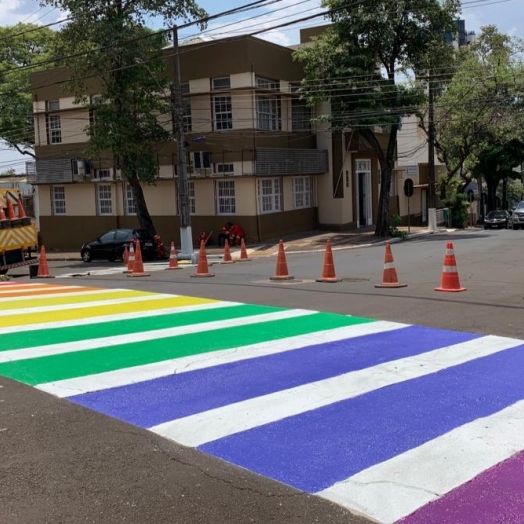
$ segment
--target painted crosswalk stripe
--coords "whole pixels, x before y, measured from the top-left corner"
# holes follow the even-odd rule
[[[256,330],[252,325],[240,325],[233,330],[229,328],[183,335],[167,339],[161,345],[154,340],[132,344],[122,345],[38,358],[0,364],[0,374],[32,385],[115,370],[124,367],[138,366],[199,353],[209,353],[217,350],[236,347],[264,341],[277,340],[288,336],[318,331],[322,329],[346,326],[355,323],[354,317],[349,317],[306,311],[287,314],[288,318],[277,319],[277,315],[286,316],[282,313],[275,314],[274,320],[259,323]],[[296,322],[307,315],[308,322]]]
[[[348,326],[275,340],[239,347],[218,350],[210,354],[198,354],[140,366],[120,369],[114,371],[37,385],[38,388],[60,397],[69,397],[86,393],[110,389],[151,380],[174,374],[183,374],[198,370],[289,351],[322,344],[345,340],[372,334],[378,334],[405,328],[406,324],[384,321],[366,322]],[[365,320],[356,318],[356,321]]]
[[[142,319],[179,312],[186,312],[201,309],[209,309],[217,307],[224,307],[238,305],[238,303],[191,297],[173,295],[173,298],[160,299],[154,302],[148,301],[145,305],[139,301],[115,305],[108,308],[89,308],[65,312],[61,310],[59,318],[63,320],[56,320],[59,316],[55,313],[31,315],[25,324],[12,323],[9,327],[0,327],[0,336],[23,333],[29,338],[31,334],[40,330],[51,330],[70,327],[96,325],[116,321]]]
[[[74,292],[80,289],[96,289],[94,288],[85,288],[81,286],[74,286],[52,285],[48,285],[47,284],[34,286],[29,285],[20,287],[16,286],[8,287],[4,289],[0,288],[0,300],[2,301],[7,297],[20,297],[26,294],[37,295],[52,292],[57,294]]]
[[[524,345],[516,347],[442,370],[433,374],[402,382],[304,413],[202,445],[199,449],[225,460],[310,493],[318,492],[357,473],[424,444],[476,419],[490,416],[524,399],[524,381],[520,380],[524,357]],[[487,386],[492,394],[484,396]],[[510,450],[517,451],[510,442]],[[508,388],[508,379],[513,387]]]
[[[485,470],[514,455],[516,451],[524,449],[524,400],[513,405],[454,429],[439,437],[367,469],[318,493],[322,497],[362,512],[382,523],[392,523],[475,477]],[[488,520],[484,511],[475,511],[475,505],[470,504],[468,510],[469,520],[452,520],[456,522],[505,522],[505,520]],[[420,516],[406,519],[406,523],[452,522],[448,520],[420,520],[431,513],[429,507]],[[496,498],[490,501],[491,508],[495,504]],[[377,504],[377,497],[382,503]]]
[[[2,316],[22,314],[29,314],[47,311],[57,311],[74,307],[82,307],[86,305],[103,305],[105,300],[113,304],[117,300],[140,299],[158,299],[166,295],[159,295],[152,293],[119,289],[113,289],[109,290],[100,290],[93,294],[87,296],[81,297],[62,295],[52,297],[42,298],[34,296],[32,301],[27,302],[26,297],[21,299],[2,302]]]
[[[223,310],[215,309],[176,315],[162,318],[159,327],[151,329],[152,325],[158,317],[147,323],[141,323],[135,322],[136,326],[129,333],[122,329],[118,324],[106,325],[105,328],[113,328],[118,334],[88,340],[80,338],[75,341],[70,340],[62,343],[48,344],[26,348],[0,351],[0,362],[10,362],[88,350],[131,344],[154,340],[160,342],[165,339],[188,334],[227,328],[234,328],[247,322],[254,324],[278,319],[298,317],[314,313],[303,310],[285,310],[262,306],[239,305],[234,308],[227,308]],[[168,324],[174,324],[174,326],[164,327]],[[75,332],[75,337],[82,334]],[[74,331],[80,331],[78,327]]]
[[[0,301],[2,309],[6,306],[15,301],[21,305],[25,302],[31,302],[31,307],[38,298],[38,304],[45,305],[47,301],[51,305],[53,300],[55,302],[62,297],[67,297],[74,300],[78,297],[88,297],[94,295],[99,295],[104,291],[99,288],[78,288],[65,292],[61,290],[53,290],[52,288],[25,296],[21,296],[13,293],[11,297],[0,296]]]
[[[283,419],[299,415],[318,408],[368,393],[374,390],[437,372],[449,366],[455,365],[475,359],[482,355],[488,355],[521,345],[522,341],[500,337],[487,336],[478,339],[442,348],[416,356],[385,363],[380,365],[317,382],[233,404],[155,426],[150,428],[155,432],[189,446],[195,447]]]
[[[74,397],[75,402],[142,427],[148,427],[254,398],[320,381],[377,365],[381,363],[430,351],[448,344],[454,344],[478,338],[474,335],[456,332],[446,332],[416,326],[339,342],[323,343],[292,351],[282,352],[257,358],[257,374],[253,374],[253,363],[249,361],[237,362],[183,374],[177,374],[145,383],[138,383],[116,389]]]

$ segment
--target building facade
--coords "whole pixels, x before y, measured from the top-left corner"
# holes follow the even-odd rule
[[[212,243],[225,222],[230,221],[243,226],[249,243],[318,228],[345,229],[373,226],[377,216],[380,174],[377,156],[355,132],[332,132],[326,124],[313,124],[310,110],[296,93],[303,75],[302,66],[293,59],[293,50],[249,36],[207,42],[197,41],[180,47],[181,80],[184,98],[189,200],[193,237],[201,230],[212,233]],[[68,70],[60,68],[34,73],[32,77],[34,105],[36,163],[29,167],[28,174],[34,186],[42,241],[50,249],[78,249],[83,242],[95,238],[108,229],[138,226],[131,189],[109,158],[86,158],[87,143],[86,127],[91,117],[88,107],[76,104],[73,94],[67,91]],[[160,168],[154,185],[143,185],[145,199],[157,231],[165,242],[179,243],[177,168],[177,143],[171,140],[154,148]],[[86,93],[92,100],[100,94],[100,89],[94,81],[86,86]],[[172,50],[166,49],[168,74],[174,74]],[[171,124],[171,118],[164,118],[167,129]]]

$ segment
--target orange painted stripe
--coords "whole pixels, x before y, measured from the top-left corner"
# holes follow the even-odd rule
[[[8,293],[0,293],[0,303],[3,298],[20,297],[24,297],[33,296],[35,297],[47,295],[60,295],[69,293],[101,290],[101,288],[93,287],[85,287],[77,288],[79,287],[72,288],[64,286],[62,289],[50,289],[44,288],[36,289],[30,293],[22,293],[18,292]],[[26,286],[24,289],[28,289]]]

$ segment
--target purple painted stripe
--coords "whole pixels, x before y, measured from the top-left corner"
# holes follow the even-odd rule
[[[148,427],[233,403],[283,390],[394,360],[416,355],[439,348],[478,338],[478,335],[413,326],[389,332],[363,336],[341,341],[311,346],[286,352],[165,377],[111,389],[69,397],[71,401],[133,424],[143,427]]]
[[[524,520],[524,453],[520,453],[477,476],[469,482],[453,490],[441,498],[429,504],[398,522],[400,524],[522,524]]]

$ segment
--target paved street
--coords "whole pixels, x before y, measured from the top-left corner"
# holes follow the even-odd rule
[[[395,321],[318,312],[314,310],[260,305],[183,295],[164,294],[123,288],[127,284],[137,288],[137,282],[166,286],[167,279],[185,283],[194,267],[174,272],[157,272],[143,279],[131,279],[113,272],[98,277],[115,279],[111,286],[88,285],[72,278],[45,281],[16,280],[0,287],[2,306],[0,368],[4,425],[0,438],[12,439],[9,471],[25,471],[14,433],[32,433],[19,423],[9,427],[15,404],[36,394],[35,406],[48,403],[67,419],[72,413],[90,427],[95,442],[105,424],[119,424],[81,408],[87,408],[149,432],[161,450],[171,445],[170,453],[191,453],[188,463],[205,462],[205,468],[226,468],[216,478],[230,475],[234,482],[254,482],[261,494],[266,486],[319,496],[287,502],[275,518],[275,507],[267,498],[251,521],[308,522],[358,522],[345,509],[383,523],[521,522],[524,516],[520,495],[524,482],[524,433],[521,420],[523,393],[520,377],[524,356],[524,342],[517,338],[426,327]],[[327,286],[316,298],[339,293],[336,286],[371,285],[365,278],[321,285],[305,278],[293,284],[280,283],[280,291]],[[210,283],[233,269],[258,273],[266,267],[258,261],[230,266],[212,266],[218,277],[199,280],[192,288],[212,290]],[[420,249],[431,257],[432,240],[394,246],[400,260]],[[467,239],[467,243],[504,242],[510,237],[483,235]],[[19,506],[10,498],[10,522],[32,522],[31,518],[18,519]],[[88,453],[91,446],[76,434],[67,444]],[[288,260],[304,274],[311,263],[294,255]],[[443,294],[443,301],[468,300],[466,294]],[[13,382],[9,378],[70,401],[59,400]],[[122,509],[118,504],[111,519],[91,522],[121,521]],[[205,491],[214,501],[218,489],[214,482]],[[296,502],[300,517],[285,515]],[[209,516],[199,520],[181,519],[176,522],[209,522]],[[244,500],[236,509],[250,515]],[[141,511],[147,511],[147,502],[136,500]],[[133,434],[124,424],[118,435]],[[264,289],[263,279],[249,280]],[[135,470],[144,472],[144,464],[137,463]],[[195,493],[186,485],[189,498]]]

